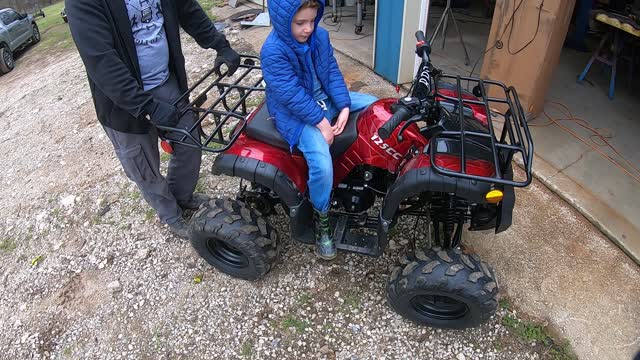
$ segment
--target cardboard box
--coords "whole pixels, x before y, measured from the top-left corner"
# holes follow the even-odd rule
[[[515,87],[528,118],[536,117],[543,111],[545,98],[555,69],[559,61],[560,55],[576,0],[497,0],[490,34],[486,49],[493,48],[485,54],[480,78],[501,81],[507,85]],[[514,16],[514,1],[517,9]],[[538,18],[540,22],[537,34]],[[497,41],[502,42],[495,47]],[[490,95],[496,90],[492,88]],[[524,46],[531,41],[530,45]]]

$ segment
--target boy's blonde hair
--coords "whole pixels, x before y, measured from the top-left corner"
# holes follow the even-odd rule
[[[299,8],[298,7],[298,11],[300,11],[307,8],[313,8],[317,9],[321,6],[320,5],[316,0],[302,0],[302,2]]]

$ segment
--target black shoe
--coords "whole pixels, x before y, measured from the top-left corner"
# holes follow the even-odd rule
[[[167,225],[172,233],[178,237],[187,240],[190,238],[191,231],[189,225],[184,219],[180,218],[178,220],[172,223]]]
[[[322,214],[314,210],[315,220],[315,237],[317,248],[317,253],[320,258],[324,260],[331,260],[337,257],[337,251],[329,224],[329,219],[327,214]]]
[[[191,195],[190,199],[184,202],[178,202],[178,205],[184,210],[197,210],[201,205],[210,201],[212,199],[208,196],[203,194],[195,193]]]

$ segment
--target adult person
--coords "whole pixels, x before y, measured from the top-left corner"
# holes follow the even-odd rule
[[[184,58],[180,38],[180,28],[184,29],[201,47],[217,50],[216,67],[226,63],[230,76],[239,67],[240,57],[230,46],[224,35],[218,31],[196,0],[66,0],[65,4],[71,33],[86,69],[98,119],[112,143],[116,154],[127,176],[136,183],[147,203],[154,208],[161,222],[168,225],[172,232],[182,238],[189,238],[189,228],[182,216],[183,210],[197,208],[207,197],[193,193],[198,180],[201,161],[201,150],[175,144],[173,155],[170,159],[166,178],[160,173],[157,125],[186,128],[194,124],[195,116],[191,111],[184,112],[188,99],[174,106],[174,102],[188,89]]]

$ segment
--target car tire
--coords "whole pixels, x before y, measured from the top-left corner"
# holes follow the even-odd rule
[[[8,49],[8,48],[4,47],[0,49],[0,73],[5,74],[9,72],[13,69],[15,65],[12,52]]]
[[[204,205],[193,215],[190,224],[192,230],[191,237],[192,246],[201,257],[220,271],[233,277],[248,280],[257,280],[263,278],[276,263],[278,252],[278,234],[268,220],[242,202],[226,198],[224,199],[215,199]]]
[[[41,34],[40,34],[38,26],[34,23],[33,25],[32,23],[32,35],[31,40],[33,44],[40,42],[41,38]]]

